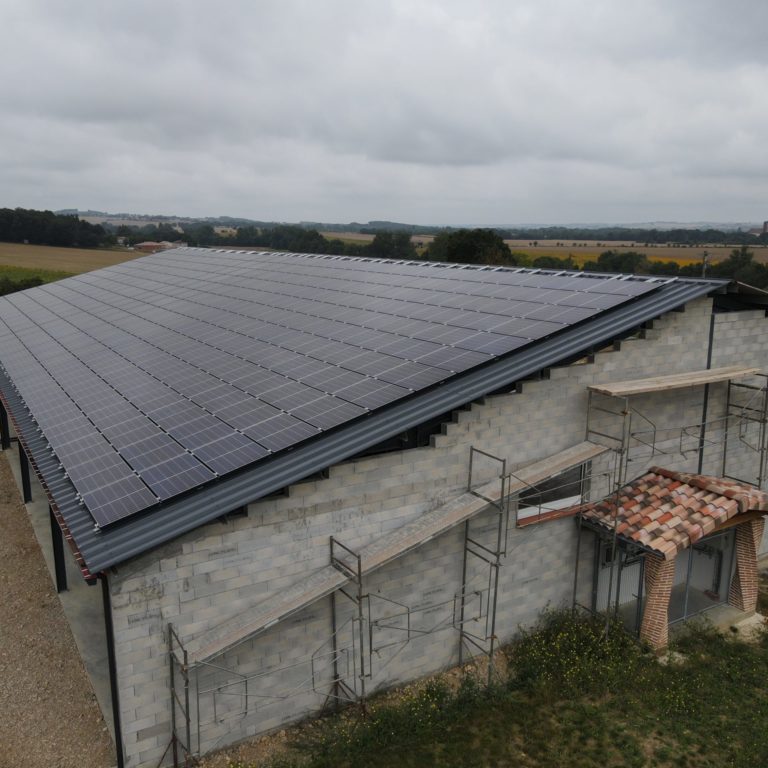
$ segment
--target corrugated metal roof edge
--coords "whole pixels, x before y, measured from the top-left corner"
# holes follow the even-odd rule
[[[451,410],[608,341],[694,299],[720,290],[728,284],[727,280],[678,280],[661,284],[658,289],[554,336],[535,343],[498,361],[455,377],[443,384],[316,438],[303,445],[215,483],[108,529],[95,530],[91,515],[76,499],[73,491],[60,470],[53,470],[51,461],[43,472],[43,481],[51,489],[52,505],[63,518],[86,565],[84,573],[95,574],[165,543],[222,515],[349,457],[415,424]],[[4,374],[0,379],[0,393],[21,432],[34,435],[37,430]]]

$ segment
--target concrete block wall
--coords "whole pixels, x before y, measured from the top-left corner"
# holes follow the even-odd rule
[[[292,485],[287,496],[262,500],[249,505],[248,515],[210,524],[120,566],[111,579],[126,757],[129,767],[157,763],[171,736],[166,627],[171,621],[183,639],[191,639],[329,563],[329,536],[333,535],[355,550],[445,502],[466,488],[470,445],[508,459],[510,470],[560,451],[584,439],[588,384],[705,368],[711,309],[710,300],[699,300],[660,319],[644,338],[626,340],[618,351],[599,352],[592,362],[553,369],[549,379],[524,384],[522,393],[493,396],[461,413],[429,447],[349,461],[330,468],[329,478]],[[316,711],[325,698],[312,690],[312,653],[327,660],[316,664],[315,689],[331,680],[327,666],[331,621],[329,597],[215,660],[225,670],[201,669],[197,683],[201,696],[201,752],[225,745]],[[455,663],[459,644],[452,622],[452,601],[461,584],[463,531],[458,527],[366,578],[373,619],[381,619],[374,630],[374,661],[370,689],[403,682]],[[520,625],[531,624],[544,607],[571,602],[576,542],[574,520],[563,519],[510,531],[498,600],[497,635],[508,640]],[[680,411],[700,419],[702,394],[698,389],[648,396],[646,406],[659,419],[680,423]],[[768,363],[756,313],[744,313],[752,342],[713,359],[713,365]],[[412,626],[427,633],[400,647],[393,600],[411,606]],[[244,712],[244,683],[239,693],[237,679],[258,674],[259,695],[275,694],[273,699],[248,698],[248,712]],[[486,513],[471,524],[480,536],[493,536],[492,516]],[[470,572],[468,584],[482,594],[488,572],[479,566]],[[499,469],[490,461],[477,463],[477,481],[490,477]],[[686,469],[684,457],[653,458],[671,468]],[[590,572],[591,544],[584,538],[582,575]],[[340,627],[354,608],[337,596]],[[582,576],[579,599],[588,603],[591,584]],[[484,610],[479,601],[467,609],[483,623]],[[222,684],[233,695],[215,693]],[[636,475],[647,469],[647,464],[638,464]],[[739,321],[729,320],[729,332]]]

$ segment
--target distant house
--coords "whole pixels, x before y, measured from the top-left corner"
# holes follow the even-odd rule
[[[147,253],[153,253],[158,251],[162,249],[162,245],[160,242],[152,241],[144,241],[134,245],[134,249]]]
[[[168,241],[162,241],[158,242],[154,241],[145,241],[134,245],[134,249],[147,253],[153,253],[164,250],[167,250],[178,247],[184,247],[185,244],[175,243]]]
[[[768,294],[730,281],[609,275],[330,256],[189,249],[172,250],[0,298],[0,390],[3,446],[18,453],[18,482],[68,608],[73,631],[85,653],[97,694],[114,727],[119,764],[139,767],[198,755],[320,711],[327,703],[361,701],[374,692],[492,651],[550,604],[611,613],[656,649],[666,645],[668,625],[708,609],[755,611],[758,557],[768,549],[763,532],[768,431]]]

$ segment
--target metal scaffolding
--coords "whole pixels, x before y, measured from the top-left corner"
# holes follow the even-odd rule
[[[514,509],[513,525],[520,527],[552,517],[559,511],[545,500],[559,497],[556,481],[566,471],[578,472],[578,481],[567,480],[562,495],[573,494],[580,509],[589,499],[617,497],[626,483],[630,462],[675,453],[686,457],[721,444],[725,475],[728,446],[743,445],[759,454],[759,482],[765,478],[768,434],[768,376],[760,385],[728,382],[725,417],[677,427],[676,447],[671,447],[670,436],[632,406],[629,395],[617,397],[589,391],[585,442],[511,472],[505,459],[471,446],[466,494],[380,541],[357,550],[333,536],[329,538],[329,564],[321,574],[322,588],[301,603],[302,588],[288,589],[291,611],[271,607],[252,633],[247,630],[232,643],[214,647],[208,656],[188,652],[173,626],[167,627],[172,705],[172,747],[174,765],[190,765],[204,744],[211,749],[228,734],[226,722],[240,720],[244,735],[257,732],[269,706],[294,697],[297,713],[356,703],[364,713],[371,690],[383,683],[387,666],[414,640],[450,631],[458,634],[458,663],[480,656],[487,658],[488,683],[494,675],[494,656],[498,643],[496,623],[501,568],[508,553],[509,520]],[[458,523],[463,523],[461,587],[451,596],[416,604],[401,596],[368,589],[369,571],[405,554]],[[293,648],[269,658],[234,650],[308,605],[326,605],[330,624],[327,636],[318,638],[314,651],[293,656]],[[644,550],[626,545],[617,534],[618,517],[612,531],[596,535],[594,563],[602,556],[610,559],[606,629],[619,612],[622,580],[629,568],[640,568],[635,624],[640,623]],[[591,607],[578,601],[584,518],[579,510],[573,605],[596,611],[597,572],[593,572]],[[529,510],[520,514],[521,498]]]
[[[459,664],[463,663],[466,650],[472,655],[472,649],[487,656],[487,681],[490,686],[494,669],[494,654],[496,642],[496,613],[498,597],[499,573],[503,559],[507,553],[507,544],[510,502],[509,489],[510,477],[507,472],[507,460],[471,446],[470,451],[468,482],[468,490],[487,501],[493,513],[496,525],[494,541],[490,546],[480,541],[480,537],[472,531],[472,517],[464,523],[464,541],[462,565],[462,584],[460,594],[460,607],[457,627],[460,633]],[[467,575],[472,560],[485,564],[488,570],[486,598],[485,622],[481,632],[479,627],[475,627],[476,621],[470,622],[467,615]],[[498,477],[501,486],[498,499],[492,499],[483,495],[476,488],[473,476],[476,456],[482,456],[499,466],[500,470]]]
[[[615,393],[608,387],[591,387],[588,391],[586,439],[602,443],[612,450],[614,466],[602,475],[602,492],[583,495],[582,506],[589,500],[614,497],[616,506],[622,488],[628,483],[630,466],[635,462],[647,463],[660,456],[688,460],[697,459],[697,472],[701,474],[706,450],[711,461],[718,461],[721,476],[763,488],[767,480],[768,440],[768,376],[752,369],[743,373],[735,372],[734,376],[750,375],[750,381],[735,381],[714,370],[713,381],[726,383],[724,414],[710,419],[707,413],[710,395],[706,372],[698,372],[694,385],[704,385],[702,420],[693,423],[669,425],[660,425],[633,404],[633,384],[640,394],[665,391],[668,377],[647,380],[646,387],[640,382],[628,382],[624,391],[619,384]],[[578,517],[577,552],[574,577],[573,606],[606,616],[606,632],[611,621],[619,617],[622,578],[627,568],[638,565],[637,590],[631,596],[636,602],[634,629],[639,631],[643,600],[643,574],[646,549],[620,539],[617,531],[619,519],[615,514],[612,531],[591,525],[587,527],[595,534],[591,605],[585,605],[578,600],[580,556],[585,520],[580,510]],[[601,553],[611,557],[605,605],[599,604],[597,587]],[[755,475],[750,479],[743,478],[744,454],[755,456]]]
[[[468,493],[485,503],[473,502],[472,510],[488,510],[492,517],[491,534],[486,519],[482,530],[476,530],[471,515],[464,523],[461,588],[449,598],[415,605],[366,588],[363,553],[346,545],[333,535],[329,541],[330,565],[346,577],[346,583],[330,593],[330,634],[310,653],[286,663],[246,673],[217,659],[192,659],[172,624],[168,626],[168,646],[172,708],[172,735],[170,745],[175,766],[191,764],[200,753],[201,746],[220,725],[233,719],[245,720],[275,702],[304,695],[316,701],[320,708],[356,703],[364,714],[374,675],[379,674],[412,641],[445,631],[458,632],[458,661],[481,654],[488,658],[488,681],[493,675],[493,657],[496,647],[496,615],[500,568],[505,555],[509,515],[509,498],[505,491],[509,482],[505,460],[474,448],[470,452]],[[477,458],[481,455],[497,465],[498,497],[483,494],[490,484],[476,482]]]

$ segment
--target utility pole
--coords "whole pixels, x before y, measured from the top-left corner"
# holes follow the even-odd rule
[[[707,269],[710,259],[710,255],[708,251],[704,250],[702,254],[702,278],[705,278]]]

